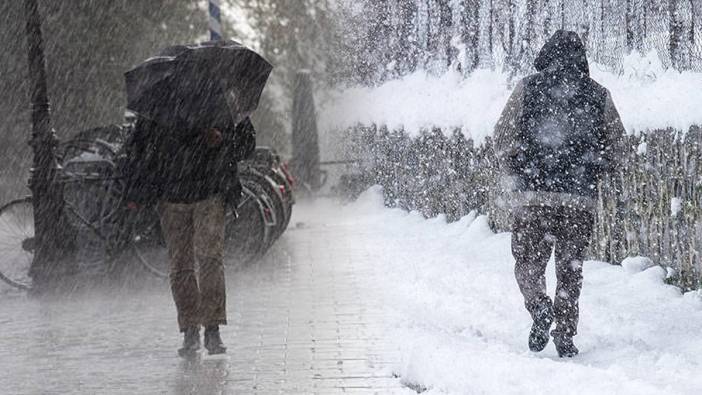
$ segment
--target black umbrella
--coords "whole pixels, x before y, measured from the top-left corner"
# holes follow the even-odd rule
[[[192,45],[181,45],[166,48],[158,55],[147,60],[125,73],[127,94],[127,108],[143,117],[153,120],[163,126],[179,130],[236,124],[256,110],[263,89],[272,69],[272,65],[254,51],[234,41],[216,41]]]

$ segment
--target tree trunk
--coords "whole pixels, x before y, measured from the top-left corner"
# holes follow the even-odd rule
[[[634,7],[632,13],[636,20],[634,33],[635,35],[634,42],[634,46],[637,51],[641,53],[644,53],[646,30],[646,25],[647,11],[645,6],[646,0],[636,0],[636,7]]]
[[[543,31],[544,37],[549,37],[551,34],[552,15],[552,11],[551,7],[550,0],[544,0],[543,7],[545,10],[545,15],[543,27],[544,27]]]
[[[433,0],[426,0],[427,6],[426,30],[427,38],[426,40],[427,44],[426,51],[429,58],[435,53],[434,42],[433,38],[434,30],[432,24],[433,14],[432,10]]]
[[[381,81],[386,78],[387,71],[384,66],[388,64],[390,53],[387,42],[390,33],[388,26],[389,9],[387,3],[374,4],[368,9],[370,29],[365,40],[366,46],[363,50],[364,62],[368,63],[364,70],[364,80],[369,83],[375,83]],[[383,65],[378,69],[377,65]]]
[[[525,26],[521,40],[521,44],[519,56],[519,66],[522,71],[526,71],[530,66],[533,60],[534,48],[532,48],[535,35],[535,16],[538,5],[538,0],[527,0],[526,7],[526,17]]]
[[[642,41],[648,38],[648,17],[651,13],[650,6],[651,8],[651,0],[643,0],[643,29],[642,27],[643,35],[643,39]]]
[[[635,38],[634,31],[634,18],[635,18],[633,10],[633,4],[632,4],[634,0],[626,0],[626,12],[625,16],[626,34],[626,44],[628,52],[631,52],[634,48],[634,42]]]
[[[691,23],[689,39],[692,47],[693,45],[693,48],[696,42],[695,32],[696,26],[695,20],[696,16],[696,8],[694,0],[690,0],[691,16]]]
[[[488,30],[488,51],[491,58],[493,57],[493,35],[494,13],[494,0],[489,0],[489,14],[488,19],[489,17]]]
[[[530,47],[532,43],[534,38],[535,28],[535,16],[538,5],[536,0],[527,0],[526,19],[526,26],[525,35],[523,38],[525,42],[527,47]]]
[[[672,66],[679,71],[683,66],[681,56],[681,47],[683,36],[683,23],[678,12],[679,0],[669,0],[669,11],[668,9],[669,17],[669,52]]]
[[[395,33],[398,34],[398,53],[395,61],[398,63],[399,71],[402,75],[416,70],[418,61],[417,40],[416,33],[414,32],[417,13],[417,7],[414,1],[400,0],[397,2],[399,9],[399,24]]]
[[[583,42],[585,48],[588,48],[589,44],[590,26],[592,19],[588,17],[589,13],[588,6],[589,8],[588,0],[582,0],[583,4],[582,13],[583,18],[581,28],[582,26],[581,38]]]
[[[597,52],[600,55],[606,51],[605,25],[606,21],[606,0],[601,0],[600,15],[600,47]]]
[[[507,63],[511,66],[513,66],[514,56],[515,29],[516,13],[516,0],[509,0],[508,5],[508,13],[509,11],[508,20],[508,28],[507,53]]]
[[[466,60],[467,72],[474,70],[478,66],[480,58],[479,44],[480,32],[480,0],[463,0],[462,5],[461,21],[462,27],[462,42],[466,45],[470,52],[470,54]]]
[[[444,55],[446,58],[446,66],[450,67],[456,56],[456,52],[451,43],[452,36],[451,32],[453,25],[453,13],[448,0],[438,0],[439,10],[439,38],[441,41],[440,45],[445,52]]]

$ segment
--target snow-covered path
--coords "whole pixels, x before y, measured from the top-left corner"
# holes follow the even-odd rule
[[[559,360],[552,345],[539,355],[529,352],[525,343],[530,324],[513,276],[508,234],[491,234],[484,218],[469,217],[449,225],[441,218],[426,220],[416,214],[383,208],[380,193],[373,189],[347,207],[325,200],[298,205],[291,229],[263,263],[231,274],[228,284],[231,324],[222,332],[231,349],[227,360],[203,360],[194,364],[184,364],[174,355],[179,339],[174,330],[174,311],[167,288],[157,284],[148,290],[72,296],[61,300],[33,300],[0,291],[0,392],[23,393],[257,393],[404,392],[399,383],[427,393],[486,394],[699,394],[702,390],[699,374],[702,370],[702,299],[696,292],[684,295],[662,282],[665,274],[660,268],[641,269],[634,260],[621,267],[591,261],[585,264],[585,282],[581,304],[580,334],[576,339],[582,354],[571,360]],[[553,290],[553,267],[549,267],[549,288]]]
[[[401,343],[402,359],[395,372],[416,388],[427,388],[429,393],[502,394],[699,394],[702,390],[699,375],[702,369],[702,299],[698,293],[681,294],[676,288],[664,284],[665,271],[658,267],[645,269],[639,260],[626,261],[622,267],[599,262],[586,262],[579,335],[575,338],[582,354],[571,360],[559,359],[552,344],[543,352],[538,354],[528,352],[526,339],[531,324],[514,279],[509,234],[495,234],[490,231],[485,217],[469,217],[449,225],[441,218],[426,220],[415,214],[381,208],[382,200],[377,192],[369,191],[353,207],[359,228],[373,229],[373,236],[359,242],[378,252],[375,282],[385,289],[385,301],[397,319],[391,337]],[[555,274],[552,261],[549,267],[549,290],[554,290]]]

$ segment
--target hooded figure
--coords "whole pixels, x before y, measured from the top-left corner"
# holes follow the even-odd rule
[[[535,60],[536,73],[518,82],[495,128],[496,152],[505,177],[508,197],[514,215],[512,251],[516,261],[515,274],[527,308],[534,322],[529,339],[529,347],[534,351],[542,351],[548,343],[550,328],[555,318],[554,342],[560,356],[575,356],[578,351],[572,340],[577,333],[578,315],[578,301],[582,284],[582,261],[591,236],[599,181],[603,175],[616,169],[624,129],[609,91],[590,78],[585,48],[576,32],[558,30],[546,43]],[[553,303],[546,292],[545,269],[554,247],[558,283]]]

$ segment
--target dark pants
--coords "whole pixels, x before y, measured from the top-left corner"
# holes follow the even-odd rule
[[[545,271],[552,252],[555,246],[555,258],[557,278],[557,286],[553,306],[557,331],[572,336],[577,334],[579,311],[578,302],[582,286],[582,261],[592,233],[594,217],[589,212],[563,207],[522,207],[515,212],[512,239],[512,252],[516,261],[515,268],[516,279],[525,300],[525,306],[532,316],[545,305],[552,303],[546,291]]]

